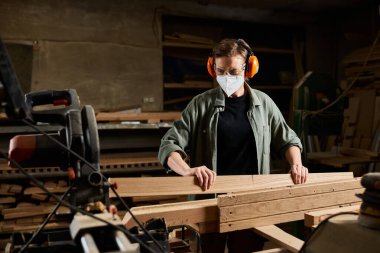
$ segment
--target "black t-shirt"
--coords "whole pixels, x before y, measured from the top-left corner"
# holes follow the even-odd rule
[[[254,137],[252,128],[248,120],[247,113],[250,103],[249,96],[246,94],[240,97],[230,98],[226,98],[225,103],[225,110],[219,113],[217,132],[217,175],[249,175],[258,173],[257,164],[257,156],[255,139]]]

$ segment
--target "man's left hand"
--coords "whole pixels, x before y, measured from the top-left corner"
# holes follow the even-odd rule
[[[308,175],[308,169],[301,164],[293,164],[292,166],[291,164],[290,173],[294,184],[302,184],[306,182]]]

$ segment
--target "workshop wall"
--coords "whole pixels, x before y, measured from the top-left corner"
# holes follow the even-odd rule
[[[163,106],[161,31],[160,14],[169,14],[217,18],[254,22],[301,25],[311,31],[306,33],[306,53],[326,51],[322,59],[318,53],[306,60],[306,71],[310,67],[316,71],[321,70],[325,72],[334,71],[336,66],[325,62],[334,62],[337,54],[331,53],[336,49],[329,46],[336,30],[328,23],[317,24],[312,15],[249,8],[200,4],[196,1],[150,0],[141,1],[137,0],[84,0],[80,1],[66,0],[32,0],[28,1],[16,0],[1,0],[0,5],[0,34],[5,41],[31,45],[33,49],[33,59],[30,90],[76,88],[83,104],[92,104],[97,111],[113,111],[141,107],[143,111],[153,111],[162,110]]]
[[[65,0],[59,1],[40,0],[30,1],[21,1],[5,0],[0,2],[0,34],[7,42],[26,43],[33,44],[32,90],[73,88],[77,90],[83,104],[92,104],[96,110],[118,110],[141,107],[146,110],[159,110],[161,106],[162,89],[161,50],[157,42],[157,37],[152,30],[154,10],[150,5],[138,4],[139,1],[94,1],[90,0],[78,1]],[[143,97],[153,98],[152,102],[143,105]]]

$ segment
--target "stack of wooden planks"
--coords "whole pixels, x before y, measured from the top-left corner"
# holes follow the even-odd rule
[[[355,195],[364,192],[360,184],[360,180],[354,179],[331,183],[325,183],[295,186],[287,188],[283,188],[268,190],[261,190],[249,193],[241,193],[222,196],[218,198],[218,205],[220,213],[220,232],[225,232],[244,229],[261,226],[269,225],[303,219],[306,212],[314,211],[325,208],[338,207],[341,205],[350,205],[360,203],[360,199]]]
[[[179,119],[182,113],[178,112],[162,112],[130,113],[114,112],[108,113],[102,112],[104,113],[98,113],[96,116],[96,120],[99,122],[115,122],[132,121],[136,121],[149,123],[168,122],[172,122]]]
[[[4,193],[11,203],[7,203],[7,205],[2,207],[1,212],[2,218],[0,222],[0,232],[20,232],[36,230],[44,220],[49,213],[54,209],[56,202],[49,199],[45,192],[44,192],[38,187],[31,185],[27,187],[23,187],[19,185],[13,185],[1,184],[0,191],[2,197]],[[56,211],[57,215],[60,215],[60,218],[54,217],[46,227],[48,229],[54,229],[68,227],[69,221],[65,215],[70,213],[69,209],[65,207],[61,207]],[[67,188],[67,182],[60,180],[57,182],[45,182],[44,185],[51,191],[59,195],[63,193]]]
[[[311,173],[307,183],[302,185],[293,185],[289,175],[226,176],[227,177],[218,176],[216,180],[217,184],[208,191],[204,192],[196,184],[193,178],[185,178],[173,177],[165,182],[160,178],[149,178],[149,184],[151,180],[158,179],[154,191],[145,187],[140,187],[136,190],[122,187],[119,194],[126,196],[168,194],[171,187],[171,193],[178,191],[182,194],[186,192],[189,194],[235,192],[210,199],[158,205],[135,207],[131,209],[138,220],[143,223],[153,218],[164,218],[167,226],[187,225],[197,230],[201,233],[218,232],[225,232],[250,228],[282,247],[269,252],[283,252],[282,248],[294,252],[298,252],[304,242],[283,231],[274,225],[280,223],[303,219],[304,215],[312,211],[343,207],[342,209],[352,208],[356,209],[360,199],[354,194],[363,192],[359,179],[353,177],[352,173]],[[127,228],[133,228],[136,224],[130,213],[126,213],[123,222]],[[141,184],[145,185],[148,181],[131,178],[127,180],[131,187]],[[121,179],[113,179],[118,182],[127,182]],[[250,189],[244,192],[243,188]],[[240,187],[237,182],[241,183]]]
[[[359,80],[361,83],[361,85],[365,85],[369,83],[378,88],[380,88],[380,63],[379,65],[380,57],[380,46],[375,46],[372,51],[370,47],[361,48],[353,51],[346,55],[343,59],[344,73],[348,82],[354,79],[359,73]],[[363,67],[364,62],[367,61],[366,65]]]
[[[14,184],[0,184],[0,211],[9,208],[16,203],[16,196],[22,192],[22,186]]]
[[[344,111],[343,134],[343,147],[358,148],[368,150],[377,151],[372,149],[373,140],[376,138],[376,132],[380,125],[380,91],[373,88],[368,88],[366,89],[363,88],[359,89],[353,89],[349,94],[349,103],[348,108]]]
[[[348,106],[344,111],[343,117],[342,134],[343,141],[335,151],[330,153],[313,153],[308,155],[308,160],[318,163],[341,168],[356,164],[361,164],[364,166],[354,166],[358,174],[363,174],[365,170],[372,171],[380,169],[380,77],[380,47],[376,46],[370,55],[370,48],[362,48],[354,51],[345,56],[342,62],[346,79],[341,81],[341,88],[345,90],[349,87],[352,87],[347,94],[348,98]],[[366,61],[366,66],[362,66]],[[365,165],[369,165],[368,170]],[[364,171],[359,171],[361,167]]]
[[[193,178],[179,177],[168,178],[166,182],[162,178],[149,178],[113,179],[113,181],[128,183],[130,187],[122,187],[118,192],[124,196],[167,195],[174,192],[191,194],[210,193],[235,192],[210,199],[158,205],[135,207],[131,209],[138,220],[143,223],[153,218],[164,218],[167,226],[189,225],[201,233],[216,232],[225,232],[250,228],[284,248],[293,252],[298,252],[303,242],[291,235],[286,233],[274,225],[280,223],[303,219],[305,214],[326,209],[342,210],[356,208],[360,200],[355,194],[363,192],[359,178],[353,178],[352,173],[311,173],[307,183],[302,185],[294,185],[288,175],[228,176],[218,176],[214,187],[205,192],[197,186]],[[126,213],[123,222],[127,228],[133,228],[136,224],[130,213]],[[154,179],[157,179],[154,190],[146,187],[147,183],[151,184]],[[273,252],[283,252],[279,249]],[[137,185],[139,189],[132,189]]]
[[[361,48],[350,53],[344,57],[343,62],[344,71],[346,80],[341,83],[343,83],[342,88],[351,84],[353,80],[356,80],[354,87],[349,94],[349,105],[344,114],[344,122],[343,127],[344,139],[343,146],[371,150],[371,144],[377,130],[380,126],[380,47],[376,46],[372,52],[370,52],[370,48]],[[363,63],[368,60],[365,66],[363,68]]]

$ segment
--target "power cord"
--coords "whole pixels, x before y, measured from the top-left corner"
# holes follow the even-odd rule
[[[34,240],[42,231],[44,228],[45,227],[61,205],[61,202],[58,202],[54,208],[45,219],[43,222],[39,227],[33,234],[31,238],[29,240],[19,251],[19,253],[20,253],[24,252]],[[72,189],[76,184],[77,182],[76,180],[64,193],[61,197],[61,200],[64,200],[67,195]]]
[[[44,191],[50,197],[54,198],[56,201],[69,208],[76,211],[88,216],[92,217],[92,218],[102,222],[122,232],[135,239],[137,243],[141,245],[150,252],[153,253],[157,253],[151,249],[151,248],[138,238],[134,236],[131,232],[124,228],[113,224],[88,212],[77,207],[65,201],[60,199],[58,196],[51,192],[39,181],[33,176],[29,174],[26,170],[13,159],[9,157],[8,156],[8,155],[1,150],[0,149],[0,154],[6,159],[14,165],[28,178],[38,187]],[[165,250],[161,252],[165,253]],[[22,253],[22,251],[18,252]]]

